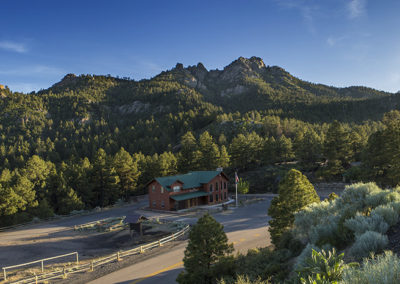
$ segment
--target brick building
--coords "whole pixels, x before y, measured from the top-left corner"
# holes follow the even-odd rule
[[[164,210],[178,210],[200,205],[208,205],[221,203],[228,200],[228,178],[222,171],[194,171],[186,174],[156,178],[148,183],[149,201],[149,207],[153,209]]]

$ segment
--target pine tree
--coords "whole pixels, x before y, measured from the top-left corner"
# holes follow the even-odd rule
[[[201,170],[214,170],[219,166],[219,162],[218,158],[220,155],[220,153],[217,145],[213,142],[213,137],[206,131],[200,135],[199,142],[199,150],[201,154],[199,162],[199,166]]]
[[[321,159],[322,151],[322,145],[321,140],[317,133],[312,130],[308,130],[303,137],[302,141],[297,146],[296,156],[299,161],[302,168],[307,170],[315,168],[315,163]]]
[[[231,143],[229,149],[229,153],[231,153],[231,165],[236,168],[246,168],[247,164],[248,164],[249,158],[248,152],[249,150],[247,141],[246,137],[242,134],[240,134],[234,138]]]
[[[183,260],[185,269],[177,278],[177,282],[181,284],[203,283],[207,284],[211,283],[214,277],[213,266],[216,263],[222,258],[233,251],[233,245],[228,243],[228,238],[223,230],[223,226],[207,213],[202,217],[198,221],[192,228],[189,234],[189,242],[185,251],[185,255]]]
[[[276,144],[275,148],[277,159],[284,162],[291,160],[294,156],[291,139],[286,137],[283,135],[276,141],[275,146]]]
[[[138,170],[138,166],[136,161],[132,157],[124,148],[121,148],[114,157],[113,161],[113,165],[120,180],[120,189],[126,201],[128,199],[129,195],[133,193],[136,189],[138,179],[140,175],[140,171]]]
[[[48,188],[47,188],[49,180],[52,177],[56,175],[55,165],[49,161],[45,161],[38,156],[34,154],[27,162],[24,168],[22,169],[21,174],[30,180],[34,185],[34,189],[39,199],[45,199],[48,193]]]
[[[384,115],[383,121],[384,123],[384,129],[378,131],[372,134],[369,138],[364,155],[363,166],[367,171],[370,178],[385,185],[394,186],[398,185],[400,181],[400,111],[392,111]]]
[[[198,163],[201,154],[198,150],[197,142],[196,139],[190,131],[181,137],[181,151],[179,152],[178,159],[178,171],[184,173],[189,172],[187,171],[197,170],[199,167]]]
[[[276,141],[274,137],[270,137],[270,138],[265,139],[264,144],[262,150],[261,159],[262,157],[262,163],[265,165],[273,163],[278,160],[277,153],[275,150],[276,148]]]
[[[313,186],[303,174],[299,170],[291,169],[286,175],[279,185],[278,196],[274,197],[271,202],[271,205],[268,210],[268,215],[273,219],[269,221],[269,230],[272,241],[275,245],[278,245],[280,238],[284,232],[292,227],[294,220],[294,213],[309,204],[320,201],[320,200]]]
[[[264,140],[255,132],[254,131],[252,132],[246,136],[247,144],[246,149],[247,147],[248,162],[247,160],[248,163],[258,165],[261,161],[261,157],[262,149],[264,144]]]
[[[100,148],[97,152],[94,159],[93,166],[91,173],[91,185],[94,198],[92,202],[92,206],[99,206],[103,207],[112,204],[117,200],[120,195],[119,188],[119,178],[114,168],[113,168],[110,160],[107,156],[104,150]]]
[[[329,175],[333,176],[337,176],[342,174],[349,165],[352,159],[351,145],[348,133],[338,121],[334,121],[330,126],[327,132],[324,147],[324,152],[325,156],[328,160],[328,171]]]
[[[226,145],[222,145],[220,148],[220,155],[218,161],[218,166],[224,168],[225,168],[229,167],[230,163],[230,155],[229,155],[225,146]]]

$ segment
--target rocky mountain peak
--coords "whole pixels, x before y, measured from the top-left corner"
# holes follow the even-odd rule
[[[196,79],[202,81],[204,80],[208,73],[208,71],[200,61],[196,66],[189,66],[187,69]]]
[[[52,86],[51,89],[55,89],[59,90],[64,88],[68,88],[72,87],[78,83],[79,78],[77,75],[70,73],[69,73],[62,78],[62,80]]]
[[[240,57],[224,68],[221,75],[221,79],[227,81],[231,82],[239,80],[245,77],[258,77],[266,71],[266,67],[262,59],[258,57],[252,56],[254,57],[248,58]]]
[[[181,63],[177,63],[175,67],[175,69],[179,70],[183,70],[184,68],[183,64]]]

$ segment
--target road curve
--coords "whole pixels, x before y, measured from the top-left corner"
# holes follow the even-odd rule
[[[224,225],[224,229],[227,234],[229,241],[233,243],[236,251],[245,252],[251,248],[264,247],[270,244],[269,234],[267,228],[267,223],[269,219],[267,212],[271,198],[266,198],[265,200],[242,207],[213,215],[216,220]],[[138,283],[145,284],[174,283],[177,276],[183,269],[183,261],[184,251],[187,245],[186,240],[169,251],[154,257],[119,270],[90,282],[90,284],[111,283],[125,284],[126,283],[134,284]],[[198,220],[195,218],[181,218],[181,220],[187,223],[193,224]]]

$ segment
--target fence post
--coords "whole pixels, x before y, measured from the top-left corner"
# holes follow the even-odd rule
[[[38,277],[35,272],[35,284],[38,284]]]
[[[6,268],[3,268],[4,281],[8,280],[7,279],[6,270]]]
[[[76,252],[76,264],[79,265],[79,259],[78,252]]]
[[[66,279],[67,277],[67,275],[65,267],[63,269],[63,278]]]
[[[161,240],[158,241],[160,248],[162,246],[161,241]]]
[[[140,252],[141,254],[145,251],[143,251],[143,246],[140,246]]]
[[[43,274],[44,270],[44,263],[42,259],[41,264],[41,271]]]
[[[118,250],[117,255],[117,261],[118,261],[122,260],[120,258],[120,252]]]
[[[91,264],[91,270],[93,273],[94,269],[94,263],[92,259]]]

